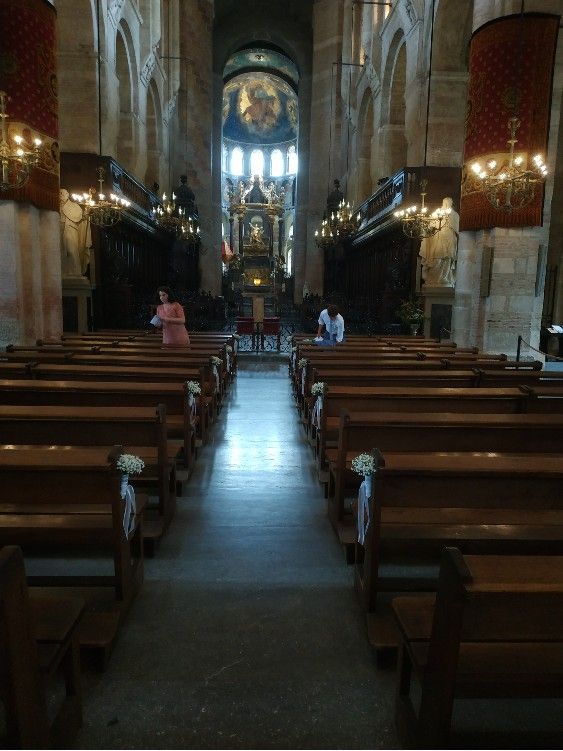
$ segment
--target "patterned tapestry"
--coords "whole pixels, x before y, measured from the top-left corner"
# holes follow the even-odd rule
[[[552,81],[559,20],[556,16],[537,14],[526,14],[502,18],[488,24],[476,31],[471,40],[469,70],[469,81],[460,218],[460,230],[474,230],[493,227],[538,226],[542,221],[543,189],[537,189],[532,204],[511,212],[497,211],[487,200],[484,195],[476,190],[479,181],[470,168],[478,160],[483,167],[491,158],[500,163],[499,157],[508,152],[508,119],[514,115],[520,119],[521,125],[516,134],[517,142],[515,150],[529,165],[534,156],[540,152],[545,161],[549,126]]]
[[[7,92],[9,99],[7,104],[9,135],[10,142],[15,134],[24,137],[26,148],[32,149],[33,139],[39,137],[42,141],[39,165],[32,169],[30,180],[20,189],[3,193],[1,198],[32,203],[39,208],[59,211],[59,168],[58,111],[56,65],[56,13],[54,7],[46,0],[1,0],[0,5],[0,25],[2,40],[0,56],[0,89]]]

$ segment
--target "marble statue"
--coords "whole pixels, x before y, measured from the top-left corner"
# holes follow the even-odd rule
[[[442,210],[448,212],[439,231],[434,235],[422,240],[419,254],[422,260],[422,278],[427,287],[441,286],[446,287],[455,287],[455,270],[459,231],[459,215],[452,207],[452,198],[444,197],[442,204]]]
[[[83,214],[82,206],[70,199],[68,191],[63,188],[60,192],[60,215],[62,278],[77,277],[82,277],[85,273],[90,260],[91,239],[90,224]]]

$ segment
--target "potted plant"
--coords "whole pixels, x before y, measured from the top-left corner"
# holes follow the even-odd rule
[[[410,301],[404,300],[397,311],[398,317],[402,322],[410,327],[411,333],[414,337],[417,334],[424,317],[423,311],[418,302],[411,300]]]

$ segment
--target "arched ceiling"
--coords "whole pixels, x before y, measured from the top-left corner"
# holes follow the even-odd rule
[[[262,46],[252,46],[235,52],[227,61],[224,71],[224,77],[225,83],[239,73],[257,71],[265,71],[279,76],[286,81],[297,91],[299,76],[297,67],[293,61],[282,52]]]

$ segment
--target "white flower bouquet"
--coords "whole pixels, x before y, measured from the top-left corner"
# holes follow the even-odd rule
[[[363,476],[371,476],[375,472],[376,468],[373,456],[367,453],[362,453],[354,458],[352,461],[352,470],[356,473]]]
[[[215,356],[211,356],[210,361],[213,366],[220,366],[222,363],[222,361],[220,357]]]
[[[196,396],[201,394],[201,387],[199,383],[195,381],[186,381],[186,389],[189,394]]]
[[[314,396],[322,396],[326,393],[327,389],[327,384],[324,382],[315,382],[311,388],[311,394]]]
[[[141,473],[145,466],[144,462],[139,456],[128,454],[121,454],[118,458],[116,464],[117,469],[123,474],[132,475],[136,475]]]
[[[301,369],[306,367],[308,362],[306,358],[301,358],[298,362],[298,367]]]
[[[233,350],[232,346],[228,345],[226,345],[226,352],[230,354]]]

